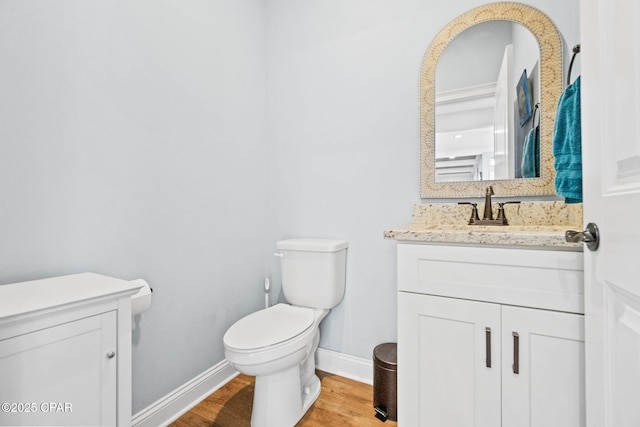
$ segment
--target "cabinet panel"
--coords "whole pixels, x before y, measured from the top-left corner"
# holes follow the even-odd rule
[[[107,353],[116,351],[116,311],[106,313],[21,335],[0,341],[0,402],[15,404],[14,411],[0,412],[0,425],[30,425],[65,426],[116,425],[117,354],[107,358]]]
[[[502,306],[503,386],[503,426],[558,427],[579,427],[585,425],[584,340],[584,317],[580,315],[540,310]],[[519,374],[513,373],[514,345],[514,332],[518,334]]]
[[[399,382],[398,399],[398,420],[400,425],[421,426],[479,426],[495,427],[500,424],[500,305],[460,300],[399,292],[399,296],[398,367]],[[492,357],[488,359],[488,350]]]

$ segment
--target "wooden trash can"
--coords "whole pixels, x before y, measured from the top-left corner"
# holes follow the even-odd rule
[[[397,343],[384,343],[375,347],[373,353],[374,370],[373,381],[373,404],[375,411],[375,416],[383,421],[390,420],[397,421]]]

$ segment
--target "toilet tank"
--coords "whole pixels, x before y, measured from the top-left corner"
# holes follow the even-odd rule
[[[281,266],[282,288],[286,299],[290,304],[313,308],[331,309],[341,301],[344,295],[346,279],[346,255],[348,243],[344,240],[324,239],[288,239],[277,242],[278,253],[281,257]]]

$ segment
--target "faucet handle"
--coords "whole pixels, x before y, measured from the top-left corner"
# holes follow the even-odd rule
[[[475,224],[475,221],[480,219],[479,216],[477,208],[477,203],[465,202],[458,202],[459,205],[471,205],[472,209],[471,216],[469,220],[468,225],[472,225]]]
[[[508,222],[505,214],[504,207],[505,204],[518,204],[521,202],[519,201],[508,201],[506,202],[499,202],[498,204],[499,208],[497,213],[496,220],[500,220],[502,221],[504,225],[508,225]]]

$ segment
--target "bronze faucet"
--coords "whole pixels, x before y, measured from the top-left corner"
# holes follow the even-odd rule
[[[472,210],[471,217],[468,223],[470,225],[509,225],[505,214],[504,207],[505,204],[516,204],[521,202],[519,201],[498,202],[498,206],[499,206],[497,215],[495,219],[493,218],[492,201],[492,197],[494,193],[492,186],[488,186],[485,193],[485,202],[483,218],[479,218],[477,207],[477,203],[465,202],[460,202],[457,204],[468,204],[472,205]]]

